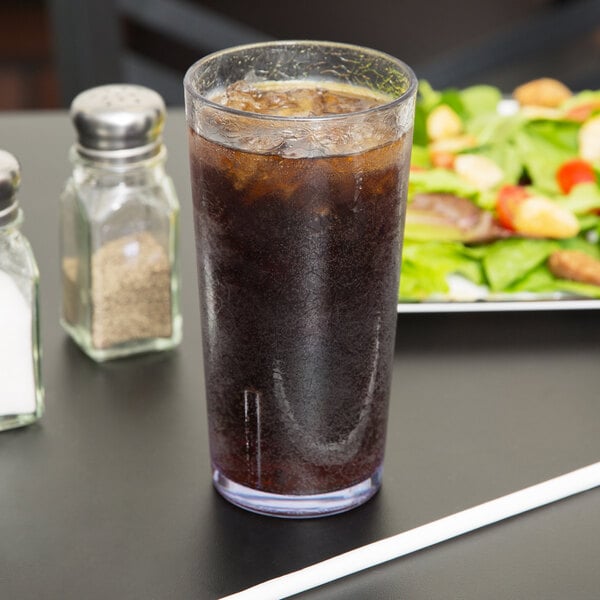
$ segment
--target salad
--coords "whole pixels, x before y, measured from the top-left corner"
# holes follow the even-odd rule
[[[574,94],[557,80],[539,79],[519,86],[507,100],[497,88],[485,85],[436,91],[425,81],[420,82],[416,112],[399,301],[470,301],[479,299],[502,300],[575,296],[600,299],[600,91],[585,91]]]

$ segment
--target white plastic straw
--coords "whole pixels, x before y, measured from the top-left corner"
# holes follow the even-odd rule
[[[588,466],[440,519],[394,536],[369,544],[302,569],[265,582],[242,591],[222,598],[221,600],[279,600],[388,561],[422,549],[485,526],[596,487],[600,485],[600,462]]]

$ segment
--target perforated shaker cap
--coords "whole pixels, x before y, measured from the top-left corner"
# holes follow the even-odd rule
[[[16,197],[16,193],[20,185],[20,166],[16,158],[10,153],[0,149],[0,227],[17,219],[19,206]]]
[[[89,89],[76,96],[71,105],[71,117],[78,134],[78,151],[83,155],[104,157],[108,153],[116,153],[123,156],[134,155],[150,150],[160,144],[166,111],[163,99],[157,92],[143,86],[127,84],[110,84]]]

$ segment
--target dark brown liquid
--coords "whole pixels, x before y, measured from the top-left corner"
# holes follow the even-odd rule
[[[317,158],[289,158],[245,152],[221,146],[190,132],[191,161],[211,448],[214,465],[229,479],[252,488],[280,494],[311,494],[338,490],[368,479],[382,463],[384,447],[395,328],[402,206],[408,147],[402,140],[357,155]]]

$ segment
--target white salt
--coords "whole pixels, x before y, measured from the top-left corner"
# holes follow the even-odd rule
[[[36,400],[32,338],[32,316],[30,306],[12,278],[6,273],[0,270],[0,416],[28,414],[35,412],[36,408]]]

